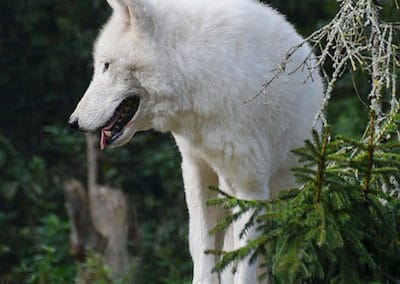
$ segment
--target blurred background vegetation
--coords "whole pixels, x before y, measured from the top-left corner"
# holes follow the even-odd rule
[[[83,135],[68,130],[66,123],[70,114],[89,83],[92,71],[91,47],[95,36],[111,12],[105,0],[68,1],[52,0],[3,0],[0,12],[0,92],[2,101],[0,110],[0,283],[72,283],[76,272],[74,260],[69,254],[69,226],[64,207],[63,181],[73,176],[86,184],[86,165],[85,140]],[[108,149],[101,154],[101,176],[103,183],[122,188],[129,197],[131,207],[137,212],[141,240],[142,262],[140,269],[141,283],[189,283],[191,278],[191,264],[187,242],[187,214],[180,171],[180,156],[170,135],[151,132],[137,135],[126,147],[114,150]],[[368,93],[363,87],[363,82],[355,76],[341,81],[336,91],[333,102],[328,110],[333,132],[359,137],[367,120],[367,109],[360,98],[352,95],[354,81],[360,94]],[[264,0],[286,15],[302,35],[306,36],[332,18],[338,8],[336,0]],[[387,17],[391,17],[391,9],[387,9]]]

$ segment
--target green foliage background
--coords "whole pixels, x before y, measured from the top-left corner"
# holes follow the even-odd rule
[[[104,0],[69,1],[53,0],[3,0],[0,12],[0,93],[2,101],[0,110],[0,282],[29,283],[71,283],[76,272],[73,260],[68,253],[69,227],[63,204],[62,180],[74,176],[85,182],[85,146],[83,136],[68,130],[65,125],[69,115],[88,84],[91,74],[91,47],[96,34],[111,12]],[[169,135],[154,133],[137,134],[128,147],[106,151],[102,155],[102,182],[123,188],[129,195],[132,207],[137,211],[141,233],[143,261],[140,276],[140,283],[188,283],[191,278],[191,264],[187,243],[187,217],[179,168],[180,160],[177,149]],[[353,84],[351,78],[341,81],[329,110],[333,132],[359,137],[368,119],[368,112],[362,102],[353,95]],[[283,13],[295,24],[301,34],[307,35],[330,19],[338,8],[335,0],[272,0],[266,1]],[[363,83],[355,76],[358,86],[362,91]]]

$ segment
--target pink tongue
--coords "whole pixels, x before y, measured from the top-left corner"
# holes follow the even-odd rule
[[[118,116],[116,116],[108,125],[101,129],[100,144],[100,149],[103,150],[104,150],[106,143],[107,137],[104,132],[110,130],[115,124],[118,119]]]
[[[100,145],[100,149],[103,150],[104,150],[106,143],[106,137],[104,133],[104,129],[101,130]]]

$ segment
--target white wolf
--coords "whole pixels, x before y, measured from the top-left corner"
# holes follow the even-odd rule
[[[257,282],[256,265],[249,265],[247,261],[240,262],[236,274],[226,273],[219,275],[211,272],[216,260],[215,256],[204,254],[205,250],[215,248],[234,249],[243,245],[257,233],[251,229],[241,240],[238,236],[249,216],[242,216],[222,238],[209,234],[209,230],[224,215],[219,209],[207,207],[206,201],[214,196],[207,186],[214,185],[241,199],[268,199],[276,190],[293,186],[294,182],[289,169],[295,164],[289,149],[299,146],[308,135],[315,115],[322,101],[323,87],[319,74],[314,74],[313,80],[307,80],[308,72],[299,70],[290,75],[284,74],[272,82],[264,99],[258,98],[247,103],[244,102],[256,94],[284,57],[289,48],[300,43],[302,39],[284,17],[271,8],[252,0],[107,0],[113,10],[113,14],[102,30],[94,46],[94,75],[91,83],[70,119],[70,125],[83,131],[101,131],[100,147],[122,145],[128,142],[136,132],[151,129],[166,132],[172,132],[182,156],[182,169],[186,198],[190,217],[189,230],[190,251],[194,264],[193,283],[224,283],[249,284]],[[291,59],[288,68],[300,65],[310,52],[310,48],[304,45]]]

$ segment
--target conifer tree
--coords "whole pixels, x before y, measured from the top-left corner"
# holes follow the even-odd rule
[[[311,77],[320,68],[327,82],[324,103],[316,119],[322,121],[323,129],[320,134],[316,129],[312,133],[312,139],[305,141],[304,147],[292,151],[298,156],[299,166],[293,170],[300,188],[283,191],[280,195],[269,201],[254,201],[240,200],[215,188],[210,189],[220,192],[220,197],[209,201],[209,206],[221,206],[236,213],[223,218],[213,230],[224,230],[244,213],[250,211],[254,213],[240,234],[244,235],[249,227],[254,226],[260,231],[260,236],[236,251],[208,251],[222,256],[214,271],[221,271],[250,255],[250,262],[259,261],[263,273],[261,277],[268,278],[273,283],[363,283],[376,281],[388,283],[400,281],[400,105],[396,86],[399,63],[399,23],[382,21],[380,16],[381,8],[377,0],[338,0],[340,8],[334,19],[308,37],[305,42],[289,50],[275,74],[267,80],[263,88],[257,96],[268,95],[269,84],[283,73],[292,71],[285,68],[291,57],[307,40],[318,55],[316,63],[306,58],[300,68],[308,68]],[[336,83],[342,75],[349,71],[354,72],[360,71],[370,79],[369,106],[369,115],[364,136],[360,140],[342,136],[332,137],[329,130],[329,124],[324,114]],[[393,1],[393,5],[399,8],[398,3]]]

